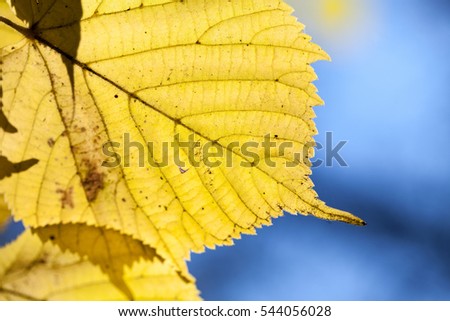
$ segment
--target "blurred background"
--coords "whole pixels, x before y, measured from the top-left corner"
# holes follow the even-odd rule
[[[331,55],[333,62],[318,62],[314,66],[320,79],[315,83],[327,105],[316,108],[318,130],[317,141],[325,145],[325,132],[333,132],[333,142],[348,141],[340,153],[349,167],[340,167],[335,161],[332,167],[323,166],[314,169],[313,179],[319,196],[330,205],[359,215],[368,222],[368,226],[361,228],[338,223],[331,223],[308,217],[287,215],[274,221],[274,226],[259,230],[256,237],[246,236],[233,247],[222,248],[192,257],[190,268],[205,299],[210,300],[450,300],[450,20],[450,2],[445,0],[287,0],[295,9],[300,21],[306,25],[306,32]],[[317,151],[316,158],[324,158],[324,151]]]
[[[446,0],[287,0],[296,10],[296,14],[306,26],[306,32],[331,55],[333,62],[319,62],[314,65],[320,79],[316,83],[327,106],[316,107],[318,130],[317,141],[325,146],[325,132],[332,132],[334,143],[348,141],[340,153],[349,166],[343,167],[334,162],[332,166],[314,168],[313,178],[319,196],[330,205],[357,214],[369,223],[365,228],[323,221],[310,217],[288,215],[274,221],[274,226],[258,230],[258,236],[245,236],[232,247],[226,247],[193,256],[189,265],[205,300],[450,300],[450,48],[450,3]],[[11,224],[6,233],[0,233],[0,244],[7,242],[22,229],[19,224]],[[322,160],[325,156],[323,150],[317,152],[316,158]]]

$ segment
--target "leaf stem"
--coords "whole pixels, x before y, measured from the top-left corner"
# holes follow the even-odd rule
[[[21,26],[13,22],[2,16],[0,16],[0,22],[2,22],[20,33],[26,37],[30,39],[34,39],[34,37],[33,32],[29,29]]]

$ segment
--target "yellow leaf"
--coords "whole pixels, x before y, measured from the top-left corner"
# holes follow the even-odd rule
[[[10,212],[8,208],[6,203],[5,203],[3,195],[0,195],[0,234],[10,220]]]
[[[107,274],[103,273],[102,269],[88,260],[70,252],[64,252],[57,246],[49,242],[42,242],[38,236],[34,235],[29,230],[24,233],[14,242],[0,249],[0,300],[126,300],[130,298],[113,285]],[[194,284],[183,279],[167,264],[157,260],[151,261],[140,258],[129,267],[124,268],[123,282],[129,289],[135,300],[198,300],[198,294]]]
[[[184,261],[191,251],[202,252],[204,248],[230,244],[243,233],[254,234],[255,228],[271,224],[271,218],[282,215],[282,210],[360,225],[364,221],[346,212],[330,208],[318,199],[309,176],[311,172],[308,160],[312,153],[316,131],[312,106],[322,103],[312,82],[316,77],[310,63],[329,57],[302,32],[303,26],[291,15],[292,9],[280,0],[267,0],[111,1],[47,1],[14,2],[15,9],[32,30],[24,30],[3,19],[8,24],[23,32],[28,38],[4,50],[4,113],[20,133],[12,135],[0,133],[0,150],[12,163],[34,158],[40,162],[26,171],[14,174],[1,182],[0,188],[17,214],[28,226],[39,227],[64,223],[77,223],[114,229],[150,245],[165,259],[173,261],[179,270],[185,272]],[[263,148],[267,138],[278,146],[287,142],[293,148],[285,151]],[[191,151],[189,142],[211,147]],[[225,153],[226,157],[210,156],[211,151]],[[110,156],[119,161],[120,166],[113,166]],[[223,160],[215,167],[208,160]],[[258,144],[250,154],[248,146]]]

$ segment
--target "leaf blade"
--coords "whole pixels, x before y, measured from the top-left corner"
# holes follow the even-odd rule
[[[254,234],[255,228],[271,224],[271,219],[282,215],[282,210],[362,225],[363,221],[349,213],[329,208],[318,199],[309,176],[312,171],[304,160],[312,156],[313,137],[317,132],[314,124],[312,107],[321,103],[312,82],[316,77],[310,65],[313,61],[330,58],[302,32],[303,26],[291,17],[291,9],[282,2],[273,0],[260,1],[236,0],[230,2],[194,0],[186,2],[154,3],[121,13],[113,7],[94,8],[93,1],[82,1],[83,6],[89,4],[89,10],[83,10],[79,23],[80,42],[63,36],[74,32],[74,24],[57,26],[41,24],[34,41],[6,55],[8,90],[5,94],[8,115],[27,139],[22,139],[19,144],[10,136],[3,137],[1,151],[18,161],[29,155],[39,155],[39,166],[2,181],[1,187],[25,223],[35,227],[64,223],[77,223],[114,229],[143,241],[184,272],[184,261],[191,251],[202,252],[205,246],[229,245],[243,233]],[[154,163],[162,162],[164,143],[177,145],[177,135],[184,143],[190,139],[229,153],[234,165],[213,167],[204,165],[182,167],[174,159],[175,153],[170,150],[168,166],[136,166],[142,158],[139,148],[123,153],[135,165],[104,168],[103,143],[123,142],[125,132],[130,134],[136,147],[152,143],[157,147],[148,158]],[[295,153],[267,155],[261,144],[255,153],[263,160],[271,155],[276,166],[251,162],[245,154],[228,147],[233,142],[263,142],[267,134],[274,139],[293,143],[301,154],[300,160]],[[15,102],[13,87],[25,91],[19,84],[18,73],[29,78],[36,74],[46,75],[28,101]],[[101,25],[114,23],[120,31],[99,42],[94,39]],[[31,106],[35,118],[21,119],[17,116],[26,113],[25,106]],[[189,150],[181,149],[181,159],[189,164]],[[38,191],[31,202],[25,186]],[[199,19],[191,19],[194,12]],[[100,14],[101,8],[109,14]],[[295,168],[287,165],[297,162]]]

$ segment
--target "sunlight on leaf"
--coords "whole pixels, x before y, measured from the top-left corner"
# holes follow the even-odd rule
[[[185,262],[191,251],[200,252],[218,245],[229,245],[242,234],[255,234],[255,228],[270,224],[285,211],[361,225],[363,221],[349,213],[325,206],[314,191],[308,159],[313,156],[314,137],[317,133],[312,107],[322,103],[312,82],[317,78],[310,64],[329,57],[302,32],[303,26],[291,15],[292,9],[280,0],[258,0],[122,1],[14,1],[14,9],[32,30],[20,30],[29,37],[3,51],[3,98],[5,115],[20,134],[0,134],[0,152],[13,163],[35,158],[40,162],[26,171],[12,175],[0,181],[0,192],[4,193],[17,218],[34,228],[65,224],[80,224],[116,230],[155,249],[167,264],[172,264],[187,277]],[[191,140],[203,146],[210,145],[214,150],[226,152],[230,160],[214,167],[205,161],[209,156],[202,148],[192,155],[187,147],[182,147],[179,156],[171,149],[164,156],[164,146],[178,146]],[[287,142],[303,155],[272,149],[269,153],[262,147],[266,137],[279,144]],[[122,160],[118,166],[103,166],[108,159],[103,146],[111,146],[116,159],[129,160],[129,167]],[[244,146],[249,143],[258,143],[251,154],[262,161],[255,162],[244,149],[236,149],[230,146]],[[121,150],[126,135],[132,140],[132,148]],[[149,142],[154,148],[151,153],[140,153]],[[177,155],[187,166],[179,166]],[[104,33],[109,25],[114,32]],[[193,157],[200,161],[196,166],[192,161]],[[167,165],[161,165],[166,155]]]

